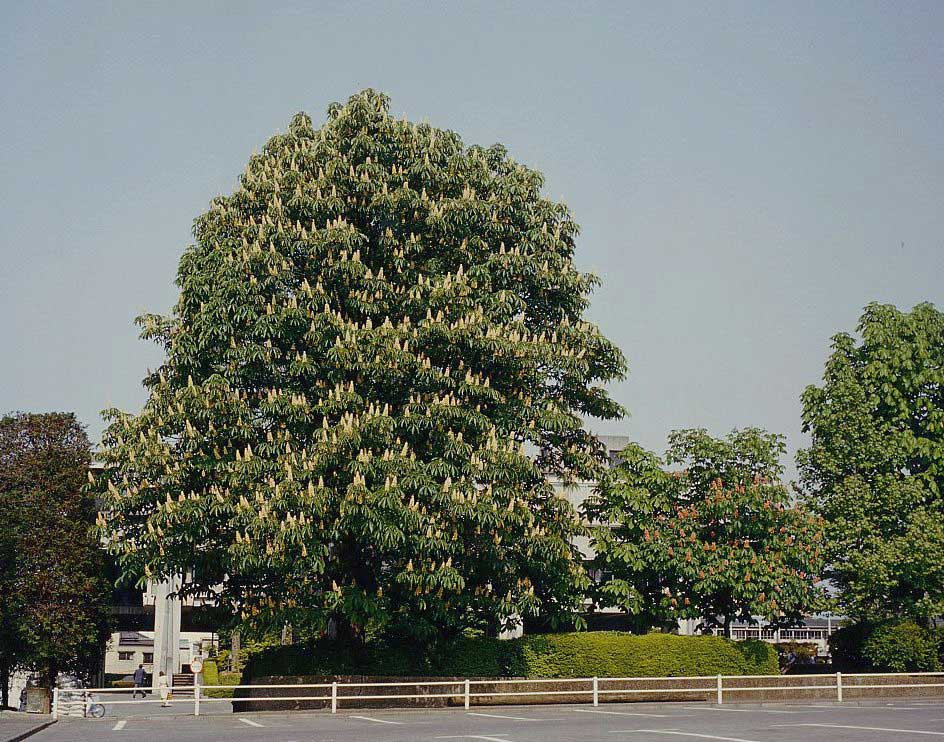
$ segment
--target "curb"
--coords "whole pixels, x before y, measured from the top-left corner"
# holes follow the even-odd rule
[[[57,720],[51,720],[44,722],[33,728],[9,739],[5,742],[20,742],[56,723]]]

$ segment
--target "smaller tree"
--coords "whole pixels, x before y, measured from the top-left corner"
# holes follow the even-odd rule
[[[90,444],[82,427],[71,413],[30,414],[22,413],[0,418],[0,560],[0,681],[13,669],[22,668],[41,672],[46,682],[51,684],[60,670],[87,676],[97,668],[107,636],[107,601],[110,591],[103,563],[104,552],[91,532],[95,516],[94,496],[83,491],[90,458]]]
[[[599,604],[623,608],[649,625],[685,618],[702,618],[704,628],[723,626],[728,637],[734,619],[753,620],[757,615],[776,625],[792,625],[817,606],[822,592],[816,587],[822,563],[821,548],[822,533],[819,520],[791,500],[789,490],[781,483],[784,438],[756,429],[746,429],[717,440],[701,429],[672,432],[665,461],[634,443],[623,450],[621,462],[604,476],[595,495],[584,503],[584,514],[593,525],[591,545],[595,551],[594,567],[607,576],[594,594]]]

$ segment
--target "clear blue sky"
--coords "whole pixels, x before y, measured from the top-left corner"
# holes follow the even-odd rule
[[[139,340],[131,319],[142,311],[166,311],[177,298],[173,278],[194,217],[219,193],[230,192],[249,154],[301,109],[322,121],[327,105],[369,85],[392,95],[392,112],[459,131],[467,143],[504,143],[517,159],[544,171],[549,195],[566,199],[583,228],[577,262],[602,277],[590,315],[626,353],[632,373],[611,391],[633,414],[622,423],[593,426],[600,432],[623,432],[660,451],[670,429],[702,425],[717,433],[752,424],[788,435],[792,451],[801,443],[799,394],[820,377],[831,334],[853,328],[862,306],[873,299],[908,307],[922,300],[944,301],[944,2],[554,3],[532,2],[5,3],[0,31],[0,349],[0,410],[75,410],[97,440],[102,407],[136,410],[145,398],[139,381],[160,359],[157,349]]]

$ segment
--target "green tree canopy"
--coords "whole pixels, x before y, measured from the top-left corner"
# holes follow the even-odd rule
[[[822,533],[816,519],[791,501],[789,490],[781,483],[782,468],[778,461],[784,450],[783,437],[755,429],[745,429],[718,440],[703,430],[684,430],[671,433],[665,461],[634,443],[623,451],[620,463],[602,478],[598,492],[584,503],[584,513],[593,525],[591,545],[596,553],[594,566],[607,576],[596,593],[601,605],[622,607],[648,625],[688,618],[701,618],[706,628],[721,624],[728,630],[733,619],[760,616],[775,624],[788,626],[817,605]]]
[[[15,668],[40,671],[50,683],[61,670],[85,675],[96,670],[107,635],[107,602],[111,588],[104,576],[103,550],[92,532],[96,508],[93,497],[84,491],[90,456],[90,444],[83,429],[72,413],[29,414],[21,413],[0,418],[0,681],[3,697],[0,707],[7,704],[7,673]]]
[[[870,304],[858,324],[858,339],[844,332],[833,337],[833,351],[826,364],[822,386],[808,386],[803,395],[803,422],[812,439],[811,446],[798,454],[802,490],[810,506],[827,520],[828,575],[839,589],[840,608],[857,619],[877,621],[906,615],[922,622],[944,614],[944,315],[929,304],[920,304],[908,313],[889,305]]]
[[[571,505],[551,490],[546,475],[591,478],[598,472],[604,452],[582,428],[582,417],[615,418],[623,413],[601,385],[624,374],[624,357],[583,315],[595,277],[576,270],[572,261],[578,229],[566,207],[541,196],[542,175],[513,161],[502,146],[465,146],[456,133],[390,117],[387,97],[368,90],[329,108],[327,123],[317,130],[303,113],[251,159],[234,194],[216,199],[194,225],[195,241],[179,262],[180,301],[170,316],[142,316],[143,335],[164,345],[167,361],[145,380],[150,397],[137,416],[112,411],[102,453],[108,470],[99,487],[105,502],[101,521],[125,573],[135,579],[185,574],[183,593],[221,586],[220,598],[252,625],[291,624],[322,629],[329,618],[357,633],[368,626],[425,635],[476,626],[494,629],[517,614],[555,615],[578,606],[587,580],[570,540],[582,527]]]

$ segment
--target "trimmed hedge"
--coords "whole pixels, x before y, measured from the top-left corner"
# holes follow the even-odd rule
[[[531,635],[508,641],[480,638],[466,638],[423,653],[414,646],[394,646],[383,644],[356,647],[328,641],[270,649],[254,657],[245,670],[244,680],[266,676],[328,676],[337,675],[546,678],[571,677],[645,677],[778,674],[777,652],[772,645],[757,641],[735,642],[715,636],[686,637],[669,634],[634,635],[620,632],[581,632],[561,634]]]
[[[240,684],[241,677],[240,673],[226,672],[219,672],[217,661],[211,660],[206,660],[204,664],[202,675],[203,675],[203,684],[210,686],[232,686]],[[216,698],[229,698],[233,697],[233,690],[216,689],[205,691],[207,697]]]

